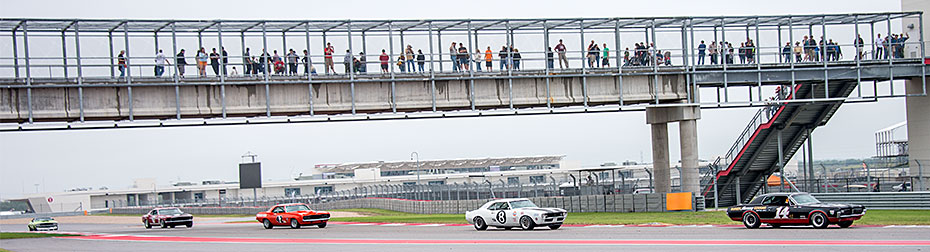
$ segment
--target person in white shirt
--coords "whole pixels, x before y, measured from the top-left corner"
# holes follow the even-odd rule
[[[162,50],[159,50],[155,58],[155,69],[154,69],[156,78],[157,77],[161,77],[163,75],[165,66],[169,64],[167,59]]]
[[[231,71],[231,75],[229,76],[237,76],[238,74],[238,72],[235,66],[233,66]]]

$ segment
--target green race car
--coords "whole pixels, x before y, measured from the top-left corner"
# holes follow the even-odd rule
[[[27,224],[29,231],[52,230],[58,230],[58,222],[50,217],[37,217],[32,219],[28,225]]]

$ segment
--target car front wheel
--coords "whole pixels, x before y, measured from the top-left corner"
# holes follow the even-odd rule
[[[150,229],[152,227],[151,223],[149,223],[147,220],[143,221],[144,225],[144,226],[146,229]]]
[[[271,229],[273,227],[271,223],[268,219],[264,219],[262,223],[263,223],[263,227],[266,229]]]
[[[825,214],[821,212],[816,212],[810,217],[810,221],[811,225],[815,228],[822,229],[829,227],[829,222]]]
[[[753,212],[745,212],[743,216],[743,223],[746,228],[753,229],[758,228],[761,224],[760,220],[757,214]]]
[[[290,223],[290,227],[293,229],[297,229],[300,228],[300,225],[297,219],[291,219]]]
[[[184,225],[188,228],[191,228],[193,226],[193,222],[189,222]]]
[[[520,220],[520,225],[523,230],[532,230],[535,226],[535,224],[529,216],[522,216]]]
[[[474,226],[476,230],[486,230],[488,227],[483,218],[481,217],[476,217],[474,220]]]
[[[167,228],[168,226],[163,220],[160,225],[161,228]]]
[[[327,222],[324,222],[317,225],[319,228],[325,228],[327,226]]]
[[[556,224],[554,225],[550,225],[549,228],[553,230],[559,229],[561,226],[561,224]]]

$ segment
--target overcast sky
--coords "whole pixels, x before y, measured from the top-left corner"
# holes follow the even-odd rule
[[[258,153],[265,179],[286,179],[316,164],[329,163],[408,160],[412,151],[418,151],[421,159],[500,157],[527,155],[564,155],[585,165],[596,165],[604,162],[630,160],[651,162],[650,132],[643,112],[395,121],[321,123],[282,125],[194,127],[159,129],[129,129],[0,133],[0,199],[40,191],[58,192],[73,187],[95,187],[127,188],[134,178],[155,177],[160,185],[176,181],[236,180],[239,157],[248,151]],[[1,0],[0,16],[34,18],[193,19],[419,19],[442,18],[525,18],[759,15],[840,13],[900,11],[900,1],[651,1],[488,1],[482,0],[455,2],[427,1],[276,1],[259,5],[254,1],[38,1]],[[874,103],[845,104],[828,124],[815,130],[814,137],[815,159],[864,158],[874,155],[874,131],[905,120],[904,99],[887,99]],[[703,109],[703,118],[698,122],[700,159],[709,159],[725,153],[757,109]],[[679,160],[677,125],[670,124],[671,162]]]

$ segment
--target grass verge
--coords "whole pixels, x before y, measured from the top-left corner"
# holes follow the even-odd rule
[[[73,234],[67,234],[45,233],[38,233],[16,232],[0,232],[0,240],[7,239],[13,239],[36,238],[57,237],[66,236],[80,236]]]
[[[685,225],[708,224],[739,224],[739,222],[732,221],[727,217],[725,212],[719,211],[711,212],[657,212],[635,213],[608,213],[604,212],[586,213],[570,213],[565,224],[649,224],[656,223]],[[463,214],[416,214],[378,209],[340,209],[336,211],[353,212],[370,215],[365,217],[354,217],[332,218],[331,221],[352,222],[404,223],[431,223],[460,224],[467,223]],[[869,210],[865,216],[855,223],[861,225],[930,225],[930,210]]]

